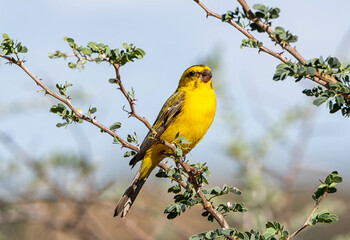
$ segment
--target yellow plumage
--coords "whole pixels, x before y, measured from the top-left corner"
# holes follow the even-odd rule
[[[212,76],[210,68],[204,65],[196,65],[187,69],[183,74],[179,82],[178,87],[174,93],[166,102],[163,106],[153,126],[155,130],[162,139],[168,142],[174,142],[180,145],[183,149],[183,154],[186,154],[199,143],[209,128],[214,118],[216,110],[216,98],[211,79]],[[121,199],[118,203],[115,212],[115,216],[120,214],[122,218],[126,215],[142,186],[151,172],[171,151],[168,147],[156,142],[149,132],[140,147],[140,151],[129,163],[134,166],[138,161],[143,160],[140,168],[129,187],[126,191]],[[176,135],[185,137],[190,144],[181,145],[179,138],[175,139]]]

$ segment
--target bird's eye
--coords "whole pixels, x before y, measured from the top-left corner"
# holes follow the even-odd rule
[[[191,77],[194,76],[195,72],[194,74],[194,71],[190,71],[188,75]]]

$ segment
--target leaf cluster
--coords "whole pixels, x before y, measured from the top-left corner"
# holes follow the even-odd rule
[[[222,14],[221,19],[224,22],[229,22],[230,20],[234,20],[238,25],[245,28],[249,25],[252,31],[256,30],[260,32],[265,32],[255,23],[251,23],[251,21],[249,18],[248,14],[244,11],[240,11],[238,7],[234,9],[236,10],[231,11],[227,11],[227,13],[226,14]],[[271,19],[275,19],[279,17],[280,10],[281,9],[272,7],[268,7],[262,4],[254,4],[253,7],[256,11],[254,12],[255,16],[262,20],[265,24],[270,24],[269,20]],[[243,19],[248,20],[248,23],[244,23]]]
[[[181,179],[182,181],[186,181],[186,188],[184,192],[180,192],[182,191],[181,185],[177,184],[170,187],[168,190],[169,193],[174,193],[174,203],[168,205],[163,213],[166,213],[168,219],[172,219],[182,214],[186,209],[198,204],[201,204],[202,202],[201,198],[197,195],[194,189],[193,185],[191,181],[194,181],[198,184],[204,183],[209,184],[207,179],[203,176],[203,172],[210,176],[210,172],[205,162],[204,164],[197,163],[195,164],[189,164],[192,169],[197,172],[192,180],[190,181],[182,167],[174,168],[170,168],[166,171],[160,168],[156,176],[162,178]],[[217,186],[209,189],[201,188],[201,190],[206,197],[210,200],[217,197],[231,193],[237,194],[237,195],[241,194],[241,191],[235,187],[225,185],[222,187]],[[220,204],[216,206],[216,210],[223,214],[231,212],[245,212],[248,210],[244,207],[244,203],[237,203],[233,204],[230,203],[226,204]],[[209,221],[213,221],[213,218],[208,211],[204,211],[202,216],[207,217]]]
[[[139,146],[138,139],[136,132],[134,132],[133,135],[129,134],[127,136],[127,140],[129,143],[133,143],[137,146]],[[130,151],[126,151],[124,155],[124,157],[127,157],[134,156],[138,153],[132,150]]]
[[[243,213],[248,211],[248,209],[244,207],[244,203],[243,202],[239,203],[233,203],[227,202],[229,203],[225,204],[222,203],[217,206],[215,206],[215,209],[222,214],[224,214],[232,212],[239,212]],[[206,210],[204,210],[204,211],[202,214],[203,217],[207,217],[207,220],[212,222],[214,221],[214,217]]]
[[[186,188],[184,192],[181,192],[182,189],[180,185],[177,184],[169,188],[168,191],[170,193],[174,193],[174,203],[167,206],[164,212],[167,216],[168,219],[172,219],[178,216],[182,213],[186,211],[186,209],[195,205],[201,203],[201,199],[197,196],[193,186],[186,175],[185,170],[181,167],[171,167],[166,170],[160,169],[156,175],[156,177],[163,178],[168,178],[181,180],[186,182]],[[207,181],[203,174],[204,173],[211,175],[205,162],[204,164],[197,163],[189,165],[199,173],[196,175],[196,179],[197,183],[200,179],[203,183],[203,178],[205,183]]]
[[[254,4],[253,7],[253,9],[258,10],[255,12],[255,16],[259,18],[265,22],[267,24],[269,24],[269,20],[271,19],[275,19],[279,17],[280,10],[279,8],[269,7],[268,7],[263,4]]]
[[[241,12],[238,7],[233,11],[227,11],[227,13],[226,14],[222,14],[221,18],[222,22],[230,22],[228,21],[234,20],[239,26],[244,27],[247,25],[242,21],[240,20],[245,19],[249,19],[245,12]]]
[[[67,108],[64,104],[60,103],[56,104],[58,105],[53,105],[50,110],[50,112],[54,113],[60,116],[65,122],[56,124],[56,127],[66,127],[70,124],[74,122],[81,123],[83,122],[83,120],[78,118],[73,111]],[[56,88],[58,89],[60,95],[64,96],[66,99],[70,99],[70,96],[68,96],[67,91],[69,87],[73,86],[73,84],[67,82],[67,81],[63,84],[56,84]],[[92,114],[96,113],[97,112],[97,108],[90,105],[87,114],[88,117],[92,118]],[[80,112],[81,114],[82,112],[82,108],[81,110],[80,108],[76,110]]]
[[[275,28],[274,34],[276,37],[278,41],[276,44],[279,43],[283,43],[281,44],[288,43],[293,43],[297,42],[298,38],[298,36],[292,34],[288,31],[286,31],[283,27],[279,26]]]
[[[136,132],[132,133],[134,134],[128,134],[127,137],[127,142],[132,143],[133,143],[137,146],[139,146],[138,139]],[[121,123],[119,122],[115,122],[108,128],[114,131],[115,130],[121,128]],[[132,150],[124,152],[124,156],[125,158],[127,157],[131,157],[136,155],[137,153],[136,151]],[[113,143],[117,144],[121,144],[121,143],[118,138],[114,138]]]
[[[66,80],[65,84],[56,84],[56,88],[57,88],[60,94],[61,95],[67,98],[68,98],[67,93],[67,89],[72,86],[74,85],[70,83],[69,84]]]
[[[284,227],[280,223],[276,222],[268,222],[266,225],[266,232],[262,234],[258,231],[253,230],[244,232],[241,232],[234,228],[224,229],[219,229],[211,230],[207,232],[203,232],[197,235],[192,236],[188,239],[193,240],[210,240],[219,238],[223,238],[229,236],[234,237],[238,240],[286,240],[289,235],[288,231],[284,230]]]
[[[253,229],[248,232],[241,232],[234,228],[226,229],[216,229],[200,233],[189,238],[190,240],[211,239],[223,238],[227,236],[235,237],[236,240],[286,240],[291,234],[277,221],[272,222],[270,221],[265,224],[266,230],[263,234]],[[326,193],[333,193],[337,190],[333,187],[342,181],[342,177],[340,177],[336,171],[334,171],[326,177],[326,178],[318,188],[312,197],[317,203],[322,195]],[[335,215],[330,213],[326,210],[321,211],[321,212],[313,214],[306,226],[318,224],[319,223],[334,223],[338,221],[338,217]],[[212,194],[219,196],[225,193],[232,192],[236,194],[242,194],[237,188],[225,186],[224,184],[223,188],[215,187],[207,190],[203,189],[202,191],[207,195]],[[243,212],[247,211],[244,207],[244,203],[232,205],[233,206],[228,212],[227,209],[230,205],[229,203],[225,205],[221,204],[215,209],[224,214],[230,212]],[[207,216],[209,221],[214,220],[206,210],[202,215]],[[182,190],[178,186],[177,191]]]
[[[263,43],[259,41],[256,41],[252,39],[242,39],[242,43],[240,47],[242,49],[243,47],[254,48],[258,48],[262,47]]]
[[[166,178],[177,179],[184,180],[184,172],[183,170],[179,168],[169,167],[166,171],[163,169],[159,168],[158,172],[155,175],[156,177],[161,178]]]
[[[253,9],[258,10],[253,14],[263,22],[266,24],[271,25],[270,19],[275,19],[279,17],[280,10],[279,8],[269,7],[266,6],[262,4],[254,4],[253,7]],[[262,29],[259,25],[254,22],[253,22],[249,25],[252,31],[257,31],[261,33],[266,31],[264,30],[266,29]]]
[[[256,31],[260,33],[267,31],[255,22],[253,22],[245,11],[241,12],[238,7],[233,11],[227,11],[227,13],[222,15],[221,20],[224,22],[228,22],[232,20],[236,22],[240,26],[250,31]],[[280,9],[275,7],[268,7],[263,4],[254,4],[252,9],[255,9],[254,15],[258,18],[264,23],[266,27],[270,27],[272,24],[269,20],[278,18],[280,13]],[[293,43],[297,41],[298,37],[285,30],[284,28],[279,26],[275,28],[274,34],[277,40],[276,44],[279,43]],[[242,39],[241,48],[245,47],[254,48],[258,48],[262,47],[263,43],[259,41],[251,39]]]
[[[81,123],[84,121],[81,119],[76,117],[75,113],[71,110],[67,109],[67,108],[64,104],[58,103],[57,105],[53,105],[49,111],[55,114],[56,114],[61,117],[65,121],[62,123],[58,123],[57,122],[56,127],[65,127],[68,125],[73,123],[73,122],[77,123]]]
[[[231,193],[233,193],[240,196],[241,192],[238,188],[224,184],[222,188],[218,186],[208,189],[202,189],[202,191],[207,197],[210,202],[213,198],[214,198]],[[244,207],[244,203],[232,203],[228,202],[227,204],[222,204],[222,203],[215,207],[217,211],[221,213],[221,214],[225,214],[231,212],[239,212],[243,213],[249,211]],[[210,215],[210,213],[209,212],[205,210],[202,214],[203,217],[207,217],[208,221],[213,221],[214,217]]]
[[[317,189],[312,196],[312,198],[316,201],[318,201],[322,195],[323,196],[326,193],[334,193],[338,190],[335,187],[337,184],[342,182],[342,177],[338,175],[338,173],[337,171],[333,171],[332,173],[328,175],[324,181],[318,180],[322,183]]]
[[[327,223],[329,224],[338,222],[339,219],[337,215],[332,214],[326,210],[322,210],[321,212],[317,213],[314,214],[308,223],[310,225],[314,225],[318,223]]]
[[[178,131],[173,142],[175,144],[176,152],[176,156],[177,158],[181,158],[183,155],[183,150],[189,149],[189,146],[187,145],[191,144],[184,136],[180,136]]]
[[[208,166],[205,164],[207,164],[206,162],[202,164],[198,162],[193,164],[190,164],[187,160],[187,164],[188,164],[194,169],[197,171],[197,174],[195,174],[195,180],[200,184],[204,183],[208,185],[209,183],[208,179],[206,178],[211,176],[211,173]],[[202,174],[205,173],[205,176]]]
[[[136,59],[142,59],[146,53],[141,48],[137,48],[132,44],[123,43],[123,49],[116,48],[112,49],[107,45],[103,43],[90,42],[85,46],[80,45],[75,42],[73,38],[66,37],[64,39],[73,50],[73,56],[77,57],[77,62],[69,62],[68,65],[70,68],[77,69],[83,69],[88,61],[93,62],[99,63],[103,61],[106,61],[112,64],[116,64],[120,66],[124,65],[129,62],[133,62],[135,58]],[[66,58],[71,55],[69,55],[57,50],[55,53],[49,55],[50,58]]]
[[[338,81],[335,83],[328,83],[328,89],[324,89],[319,87],[315,87],[311,89],[306,89],[302,92],[308,96],[313,96],[317,98],[313,102],[314,105],[319,106],[323,103],[327,102],[330,113],[334,113],[340,110],[343,116],[350,117],[350,101],[344,97],[350,94],[350,79],[349,75],[350,71],[350,65],[342,63],[335,57],[328,57],[324,62],[322,57],[308,61],[308,65],[314,67],[321,73],[327,75],[332,76]]]
[[[91,107],[91,106],[90,104],[87,115],[88,116],[91,118],[93,118],[92,114],[96,113],[97,112],[97,108],[95,107]]]
[[[288,238],[289,234],[289,232],[285,230],[284,231],[284,226],[282,226],[279,222],[275,221],[273,222],[267,222],[266,225],[266,231],[263,235],[263,239],[270,240],[275,240],[279,239],[280,240],[284,240]]]
[[[329,83],[326,89],[320,86],[303,90],[303,94],[316,98],[313,102],[314,105],[319,106],[327,101],[330,113],[334,113],[340,110],[343,116],[350,116],[350,101],[344,97],[350,94],[350,79],[349,75],[350,71],[350,65],[342,63],[335,57],[328,57],[325,61],[322,57],[310,59],[305,66],[299,63],[288,62],[280,64],[277,67],[274,75],[273,80],[277,81],[286,79],[289,76],[294,77],[296,81],[298,81],[308,76],[315,78],[316,72],[333,77],[338,81],[335,83]]]
[[[196,196],[195,192],[191,184],[188,184],[186,189],[182,194],[181,191],[181,187],[182,186],[178,185],[173,186],[168,189],[168,192],[172,192],[176,194],[174,197],[174,203],[172,204],[167,205],[166,209],[164,211],[165,215],[166,213],[168,219],[173,219],[178,216],[182,213],[186,211],[186,209],[202,202],[200,198]]]
[[[21,53],[25,53],[28,51],[27,47],[22,45],[22,43],[12,39],[10,37],[7,33],[3,33],[3,40],[1,43],[0,48],[4,55],[10,55],[15,54],[17,58],[18,59],[19,59],[18,54]]]

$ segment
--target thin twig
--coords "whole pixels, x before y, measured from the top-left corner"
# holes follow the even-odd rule
[[[166,146],[172,150],[173,155],[176,155],[176,148],[174,144],[168,142],[161,138],[153,128],[146,118],[138,114],[135,109],[135,99],[131,98],[127,91],[126,90],[121,80],[121,77],[119,71],[120,67],[119,64],[113,64],[116,74],[116,81],[119,87],[118,89],[120,90],[128,102],[129,104],[130,109],[129,116],[134,117],[143,123],[153,134],[153,135],[158,142]]]
[[[116,75],[116,80],[119,86],[120,91],[121,91],[127,100],[129,104],[131,111],[129,112],[130,116],[134,117],[139,120],[146,125],[147,128],[153,132],[154,132],[151,125],[147,120],[146,118],[141,116],[136,112],[135,108],[134,99],[130,97],[130,96],[124,87],[121,81],[120,73],[119,72],[119,68],[120,68],[119,64],[113,64],[114,69],[115,67]]]
[[[314,213],[319,207],[320,204],[326,196],[327,194],[327,192],[326,192],[319,198],[321,199],[317,200],[312,210],[305,221],[304,222],[302,226],[298,228],[295,232],[290,235],[287,239],[288,240],[292,238],[308,226],[310,225],[308,223],[312,217]]]
[[[285,221],[289,222],[292,211],[292,204],[295,194],[295,186],[302,167],[301,166],[304,159],[305,152],[308,144],[312,135],[313,128],[313,124],[310,123],[313,117],[313,111],[310,111],[303,117],[300,129],[299,130],[298,137],[293,147],[290,152],[291,157],[289,161],[288,172],[285,176],[284,180],[281,182],[284,182],[284,192],[283,196],[285,196],[285,201],[283,209],[284,213]]]

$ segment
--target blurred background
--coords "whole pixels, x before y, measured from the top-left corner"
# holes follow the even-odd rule
[[[117,132],[124,137],[135,131],[141,141],[147,132],[143,124],[127,116],[122,109],[127,103],[121,94],[107,79],[114,77],[114,70],[106,64],[89,64],[84,71],[68,69],[68,61],[48,59],[48,55],[56,50],[66,52],[70,50],[63,38],[70,37],[80,44],[86,44],[90,41],[102,42],[113,48],[121,48],[123,42],[132,43],[146,51],[145,59],[127,65],[121,69],[122,80],[129,91],[133,87],[138,101],[136,107],[138,113],[153,122],[166,99],[173,93],[184,70],[194,64],[208,64],[213,70],[213,80],[218,98],[216,117],[210,130],[202,141],[187,158],[192,162],[207,162],[211,170],[210,187],[226,183],[242,189],[242,196],[227,196],[227,202],[245,201],[248,213],[226,216],[230,225],[243,231],[253,228],[264,230],[266,221],[279,220],[291,232],[301,226],[312,207],[313,202],[311,195],[323,179],[333,170],[338,170],[344,181],[338,188],[338,193],[328,196],[320,209],[326,209],[340,216],[340,221],[333,225],[318,225],[304,231],[294,239],[320,239],[341,240],[350,239],[348,224],[350,211],[349,204],[350,193],[349,189],[350,165],[348,158],[349,120],[339,114],[331,115],[324,104],[317,108],[311,104],[313,99],[301,93],[303,89],[315,86],[311,81],[305,80],[295,83],[291,78],[279,83],[272,80],[277,60],[254,49],[240,49],[243,36],[238,31],[214,18],[206,18],[203,10],[191,0],[167,1],[64,0],[58,1],[2,1],[3,10],[0,16],[1,32],[21,41],[29,50],[25,57],[28,68],[52,88],[58,83],[70,82],[74,85],[69,90],[73,105],[87,112],[90,105],[97,108],[97,119],[107,127],[119,120],[123,125]],[[172,196],[166,193],[171,182],[151,176],[129,214],[125,220],[112,218],[115,205],[136,172],[137,168],[130,170],[127,159],[123,157],[125,150],[112,143],[112,138],[89,123],[69,125],[67,129],[54,126],[62,119],[48,111],[55,100],[43,94],[37,85],[22,71],[0,59],[0,239],[185,239],[192,235],[219,227],[216,223],[209,223],[201,215],[201,206],[194,207],[174,220],[167,220],[163,210],[172,200]],[[350,24],[347,20],[350,1],[300,0],[279,2],[263,0],[259,2],[248,1],[249,6],[260,3],[281,9],[280,18],[273,21],[273,27],[282,26],[299,37],[296,48],[306,58],[336,56],[343,62],[349,62],[350,50]],[[211,10],[222,14],[239,6],[236,1],[204,1]],[[269,42],[267,36],[254,35],[277,52],[282,50]]]

